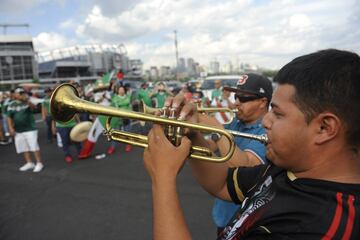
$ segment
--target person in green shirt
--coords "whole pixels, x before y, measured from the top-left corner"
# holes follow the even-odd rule
[[[155,87],[154,90],[151,95],[151,97],[155,99],[156,103],[156,107],[159,108],[160,108],[164,107],[165,101],[168,96],[173,96],[173,95],[170,90],[168,90],[163,82],[159,82]]]
[[[215,89],[212,91],[211,96],[211,101],[216,100],[217,100],[221,97],[222,93],[222,91],[221,86],[222,88],[221,80],[215,80]]]
[[[138,92],[138,97],[139,101],[143,101],[143,103],[147,106],[152,107],[152,101],[150,95],[151,95],[151,91],[148,88],[148,84],[146,82],[141,84],[141,87]]]
[[[131,111],[131,96],[127,94],[127,89],[126,87],[122,85],[118,85],[115,89],[115,93],[112,98],[111,105],[112,106],[121,109],[127,110]],[[113,118],[111,122],[112,124],[112,128],[122,129],[123,131],[130,132],[131,130],[131,126],[130,121],[129,119]],[[112,155],[115,151],[116,142],[112,141],[111,145],[108,149],[107,153]],[[127,144],[125,148],[125,152],[130,152],[132,148],[131,145]]]
[[[70,145],[73,144],[77,150],[77,154],[79,155],[81,150],[81,143],[77,142],[72,142],[70,138],[70,133],[74,126],[77,124],[78,120],[77,121],[78,117],[77,114],[75,117],[68,122],[64,123],[58,122],[54,123],[56,124],[56,129],[59,134],[61,138],[62,145],[62,149],[65,155],[64,160],[68,163],[72,163],[73,161],[72,155],[70,149]]]
[[[17,88],[15,91],[15,100],[8,106],[7,113],[8,119],[7,117],[10,135],[14,138],[16,150],[17,154],[24,153],[26,164],[19,168],[20,171],[25,171],[33,169],[33,172],[40,172],[44,166],[41,160],[39,144],[38,143],[38,132],[35,126],[35,122],[32,110],[37,107],[31,103],[28,96],[25,91],[21,88]],[[36,166],[32,161],[30,152],[33,152],[36,162]]]

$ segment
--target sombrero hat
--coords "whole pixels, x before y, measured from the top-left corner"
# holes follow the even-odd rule
[[[85,121],[79,123],[73,127],[70,133],[70,139],[75,142],[81,142],[87,139],[89,131],[90,131],[92,124],[92,122],[90,121]]]

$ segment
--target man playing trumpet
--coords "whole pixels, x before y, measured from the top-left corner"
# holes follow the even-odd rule
[[[360,109],[356,103],[360,102],[360,56],[350,52],[328,49],[296,58],[281,69],[275,79],[279,85],[272,96],[271,111],[264,116],[263,123],[269,139],[266,149],[266,155],[271,163],[254,167],[228,168],[227,164],[189,160],[190,166],[200,185],[213,195],[242,205],[218,239],[360,239],[360,127]],[[179,147],[173,146],[166,138],[161,127],[156,124],[149,134],[149,146],[144,153],[144,162],[152,181],[154,216],[154,239],[191,239],[191,235],[185,221],[177,193],[176,178],[188,155],[191,144],[206,146],[207,143],[199,132],[192,132],[190,140],[184,136]],[[180,117],[189,121],[197,122],[204,117],[197,114],[193,105],[184,103],[182,96],[176,96],[170,103],[171,107],[178,108]]]

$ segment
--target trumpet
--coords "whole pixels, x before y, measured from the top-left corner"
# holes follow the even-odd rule
[[[164,126],[166,131],[167,138],[177,147],[180,143],[185,128],[189,128],[200,132],[209,133],[213,132],[225,137],[229,141],[230,145],[228,152],[223,156],[213,156],[213,155],[210,149],[199,146],[191,146],[189,158],[207,161],[216,162],[223,162],[229,160],[233,154],[235,149],[234,137],[226,131],[202,125],[193,124],[171,118],[166,118],[120,109],[113,107],[107,107],[81,99],[75,87],[65,82],[54,90],[50,99],[50,109],[54,120],[61,122],[67,122],[71,120],[76,113],[87,113],[108,116],[104,132],[108,139],[146,148],[148,145],[148,140],[147,136],[111,129],[110,125],[112,117],[117,117],[143,121],[147,121]]]
[[[52,116],[56,121],[63,122],[68,122],[74,117],[76,113],[87,113],[108,116],[104,132],[108,139],[146,148],[148,145],[148,138],[147,136],[111,129],[110,125],[112,117],[116,117],[143,121],[147,121],[164,126],[165,130],[165,134],[170,141],[176,146],[180,145],[181,139],[184,135],[184,129],[187,128],[207,134],[216,134],[227,139],[229,143],[229,151],[223,156],[214,156],[211,150],[207,148],[199,146],[191,146],[189,157],[195,159],[213,162],[224,162],[230,159],[234,153],[235,147],[234,136],[230,132],[212,127],[203,125],[190,123],[179,120],[172,116],[168,118],[120,109],[113,107],[107,107],[81,99],[75,87],[65,82],[54,90],[50,99],[50,108]],[[244,134],[244,137],[257,140],[260,138],[255,135]]]
[[[230,123],[234,120],[235,115],[238,111],[237,109],[223,108],[216,107],[212,108],[206,107],[197,107],[197,111],[203,114],[206,114],[220,112],[229,112],[230,116],[229,121],[223,124],[227,124]],[[250,134],[227,129],[226,131],[236,137],[242,137],[251,139],[256,140],[264,144],[268,144],[268,138],[266,134],[258,135]],[[140,111],[146,114],[154,114],[159,111],[163,116],[166,114],[167,108],[153,108],[148,106],[142,101],[140,105]],[[212,139],[218,139],[221,137],[220,135],[215,133],[211,133],[210,135]],[[145,122],[140,122],[141,125],[144,126]]]
[[[205,114],[223,113],[229,113],[230,115],[227,121],[224,120],[223,124],[230,124],[234,119],[235,118],[238,111],[237,109],[232,109],[224,107],[198,107],[197,111],[200,113]]]
[[[220,107],[205,107],[197,106],[197,112],[201,113],[202,114],[206,114],[221,113],[221,112],[230,114],[229,119],[222,124],[227,124],[231,123],[236,116],[236,115],[238,111],[237,109],[224,108]],[[140,111],[146,114],[156,114],[154,113],[158,111],[162,114],[166,114],[165,113],[167,110],[167,108],[153,108],[148,106],[142,101],[141,100],[140,107]]]

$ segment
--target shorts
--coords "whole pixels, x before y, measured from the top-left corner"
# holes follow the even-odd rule
[[[39,150],[38,137],[38,132],[37,130],[33,130],[33,131],[22,132],[20,133],[16,133],[14,138],[15,142],[16,152],[19,154],[25,152],[34,152]]]

